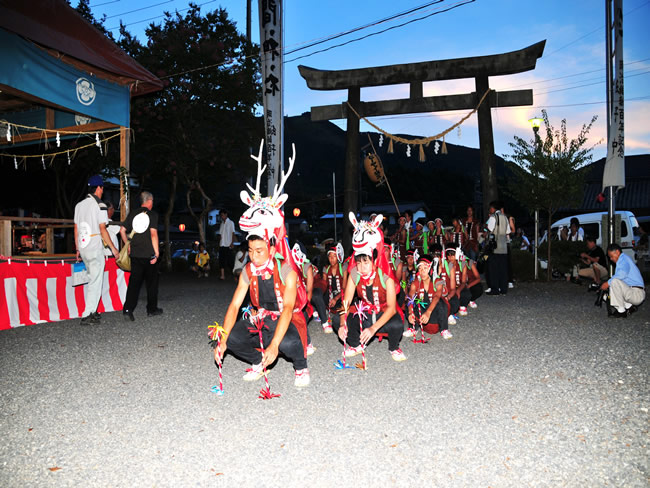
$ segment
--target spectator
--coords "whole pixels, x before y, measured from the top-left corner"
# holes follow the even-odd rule
[[[103,179],[98,175],[94,175],[88,181],[88,196],[75,206],[74,217],[74,230],[77,261],[83,260],[89,276],[89,280],[85,300],[85,308],[82,314],[81,325],[88,325],[99,323],[101,317],[97,310],[102,291],[105,262],[102,240],[107,243],[114,257],[118,257],[118,251],[111,241],[106,228],[108,221],[105,204],[101,200],[103,193]]]
[[[488,276],[489,291],[486,291],[486,295],[492,295],[507,294],[508,286],[507,236],[510,226],[508,218],[499,210],[502,205],[495,201],[490,203],[489,209],[490,215],[486,224],[487,229],[490,234],[494,235],[495,241],[495,248],[493,252],[489,257],[487,263],[489,269]]]
[[[233,271],[233,275],[235,279],[235,281],[239,281],[239,277],[244,267],[248,261],[248,254],[241,249],[239,249],[236,254],[234,261]]]
[[[579,270],[577,274],[581,277],[589,278],[593,281],[590,285],[589,290],[597,290],[601,284],[601,280],[607,278],[608,274],[606,258],[603,249],[596,245],[596,240],[592,237],[587,237],[586,240],[587,252],[582,252],[580,255],[581,260],[587,267]]]
[[[131,240],[130,252],[131,262],[131,273],[123,309],[124,317],[134,322],[133,312],[136,308],[142,283],[146,282],[147,294],[147,316],[154,316],[162,314],[163,310],[158,307],[158,275],[159,243],[157,230],[158,224],[158,215],[153,209],[153,194],[145,191],[140,194],[141,207],[131,211],[120,231],[123,242],[127,243],[128,236],[134,229],[134,221],[137,216],[135,231]],[[140,221],[144,227],[139,228]]]
[[[616,243],[611,243],[606,250],[610,261],[616,264],[616,271],[608,281],[603,283],[600,288],[603,290],[609,289],[610,302],[611,310],[608,306],[608,315],[613,317],[622,318],[626,317],[637,310],[637,308],[645,299],[645,292],[643,279],[639,270],[630,257],[622,253],[621,247]]]
[[[568,230],[567,240],[575,242],[576,241],[584,241],[584,231],[582,227],[580,227],[579,221],[576,217],[572,217],[570,221],[569,232]]]
[[[515,235],[512,240],[511,243],[513,249],[518,249],[523,251],[527,251],[531,250],[531,246],[529,240],[525,234],[522,228],[518,228]]]
[[[201,278],[202,276],[207,277],[209,276],[210,266],[210,256],[206,249],[205,245],[202,242],[199,246],[199,251],[195,257],[195,263],[191,269],[197,273],[197,278]]]
[[[234,246],[235,236],[234,231],[235,231],[233,222],[228,217],[228,211],[224,209],[220,213],[221,220],[220,229],[220,246],[219,255],[220,277],[221,281],[225,279],[225,271],[226,267],[232,268],[232,250]]]
[[[107,227],[108,234],[113,244],[116,248],[119,248],[119,243],[117,235],[119,234],[121,229],[121,225],[115,224],[111,224],[112,219],[115,211],[112,201],[106,201],[105,204],[107,208],[107,213],[109,224]],[[104,244],[104,253],[108,256],[112,256],[112,252],[110,248],[107,244]]]

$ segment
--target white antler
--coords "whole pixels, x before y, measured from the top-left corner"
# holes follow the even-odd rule
[[[279,198],[282,193],[285,183],[292,171],[294,164],[296,155],[295,152],[295,145],[296,144],[292,143],[292,157],[289,158],[289,167],[286,173],[282,171],[281,179],[279,185],[275,185],[272,200],[275,201]]]
[[[257,162],[258,169],[257,172],[256,188],[254,190],[247,182],[246,185],[252,193],[253,198],[256,196],[260,197],[260,183],[261,177],[265,170],[267,166],[265,164],[262,168],[262,161],[263,151],[264,139],[262,139],[260,145],[258,156],[256,158],[252,153],[251,158]]]

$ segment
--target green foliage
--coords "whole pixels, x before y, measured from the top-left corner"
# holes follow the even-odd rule
[[[574,206],[581,203],[585,173],[579,170],[591,161],[593,147],[586,148],[587,136],[597,117],[593,116],[589,124],[584,124],[577,138],[569,140],[567,133],[566,119],[562,119],[560,129],[556,130],[550,123],[546,111],[542,110],[545,135],[543,139],[536,131],[534,140],[527,141],[520,137],[514,135],[514,142],[509,143],[514,153],[509,157],[517,166],[514,177],[509,187],[510,192],[531,211],[538,209],[544,210],[548,215],[548,236],[554,213],[560,208]],[[547,278],[550,279],[551,266],[549,262]],[[552,254],[549,250],[547,257],[552,263]]]
[[[512,249],[511,252],[511,261],[513,269],[513,276],[518,281],[534,281],[534,256],[531,252]],[[538,273],[539,271],[541,268],[538,268]]]
[[[581,263],[579,256],[581,252],[586,252],[587,250],[585,242],[577,241],[563,241],[553,241],[551,247],[551,256],[552,268],[564,273],[571,273],[573,266]],[[547,255],[548,251],[548,242],[544,242],[538,249],[538,253],[541,257]]]
[[[572,206],[581,203],[584,173],[578,170],[592,161],[591,148],[585,148],[588,134],[597,117],[594,116],[589,124],[584,124],[577,138],[569,140],[567,134],[566,118],[561,121],[561,127],[558,131],[550,125],[547,113],[542,111],[546,136],[542,139],[537,132],[534,140],[527,141],[520,137],[514,135],[514,142],[509,143],[514,153],[509,157],[519,168],[510,188],[514,195],[531,210],[538,209],[544,210],[551,216],[558,208]]]

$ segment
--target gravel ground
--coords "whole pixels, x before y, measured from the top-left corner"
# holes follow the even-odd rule
[[[222,320],[235,284],[214,279],[196,280],[180,275],[163,275],[159,302],[166,312],[162,317],[146,318],[143,296],[134,323],[123,321],[121,313],[105,314],[100,326],[82,327],[78,320],[0,331],[0,485],[7,487],[59,486],[266,487],[320,486],[583,487],[608,486],[647,487],[650,483],[648,443],[650,308],[647,303],[629,319],[608,319],[585,288],[562,282],[518,285],[507,297],[481,297],[478,308],[450,328],[455,338],[444,342],[438,334],[426,345],[401,342],[408,360],[399,364],[391,360],[386,343],[371,342],[368,351],[369,371],[335,369],[333,365],[342,349],[334,335],[324,335],[315,322],[309,326],[317,351],[310,359],[312,386],[301,391],[293,386],[292,366],[281,358],[269,374],[271,390],[282,397],[267,401],[256,399],[263,382],[247,383],[240,379],[247,365],[227,355],[224,365],[225,396],[219,397],[210,391],[218,376],[207,340],[207,324]]]

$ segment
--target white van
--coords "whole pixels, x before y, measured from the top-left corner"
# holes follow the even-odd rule
[[[584,232],[585,237],[590,236],[596,238],[596,244],[602,247],[603,237],[607,232],[607,227],[603,225],[603,216],[606,220],[608,212],[596,212],[594,213],[574,215],[554,222],[551,227],[551,234],[554,240],[559,240],[561,231],[564,227],[568,229],[572,218],[577,218]],[[637,258],[636,254],[633,248],[639,239],[638,230],[639,225],[636,218],[632,212],[626,211],[616,211],[616,215],[621,218],[620,238],[619,242],[625,254],[626,254],[636,262]],[[546,232],[539,241],[541,245],[546,239]]]

